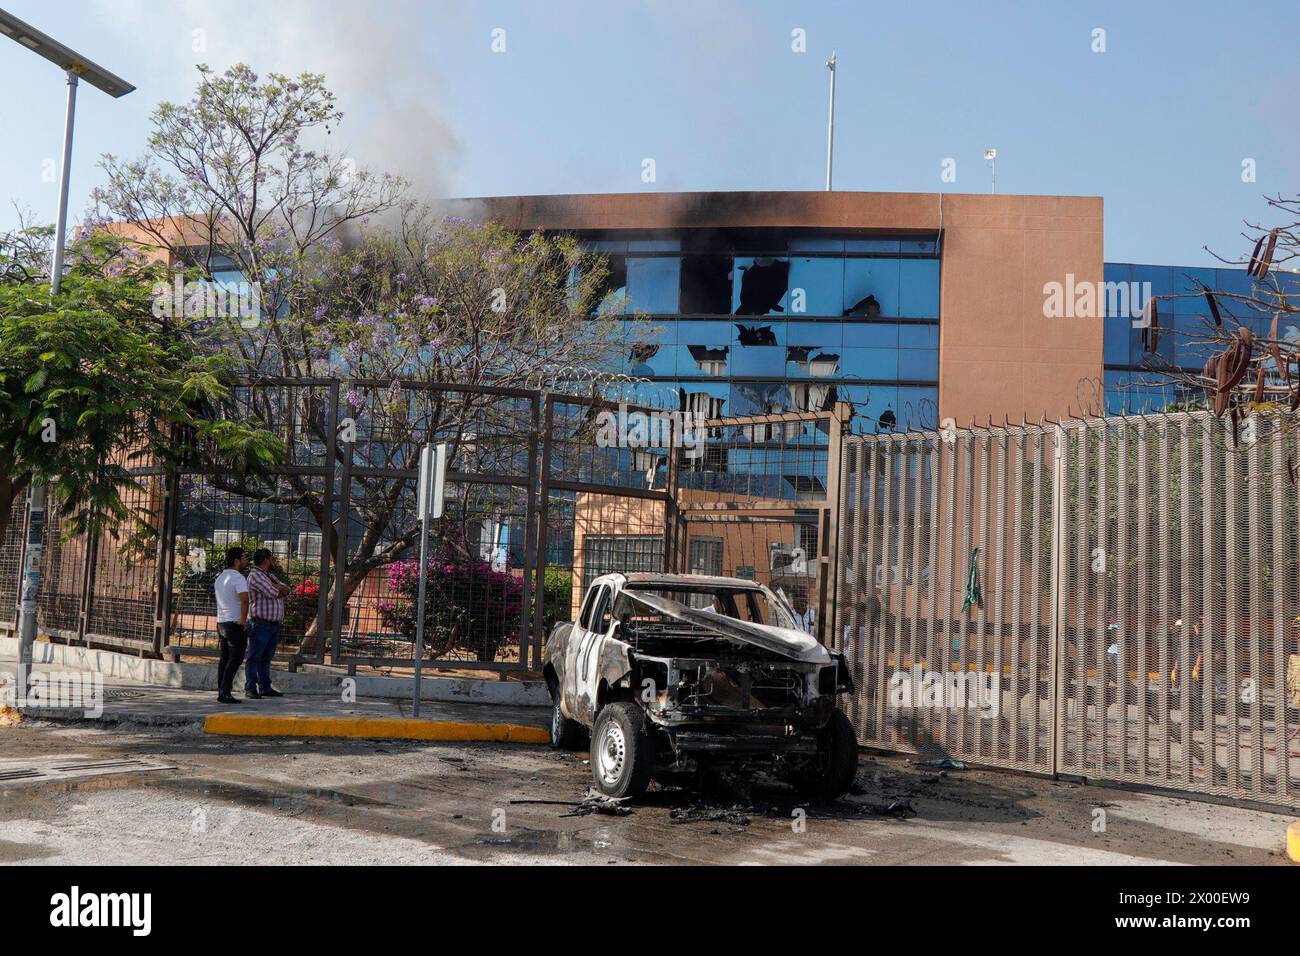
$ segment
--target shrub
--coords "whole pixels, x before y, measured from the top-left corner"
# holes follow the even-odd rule
[[[316,617],[318,605],[319,587],[314,579],[308,578],[292,588],[291,593],[285,598],[285,615],[283,627],[286,632],[295,635],[303,633]]]
[[[543,637],[548,636],[556,623],[570,619],[573,600],[573,575],[569,569],[553,565],[547,565],[545,569],[543,599]]]
[[[523,581],[508,572],[494,571],[489,563],[458,548],[443,545],[428,557],[424,640],[426,652],[439,659],[456,650],[474,653],[479,661],[492,661],[502,646],[517,644],[523,604]],[[417,558],[388,564],[388,591],[394,598],[377,605],[384,626],[414,642],[416,632],[419,564]]]

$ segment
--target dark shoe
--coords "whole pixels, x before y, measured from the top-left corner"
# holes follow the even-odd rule
[[[256,689],[250,689],[245,691],[245,699],[261,699],[263,695],[259,693]]]
[[[273,688],[262,689],[260,693],[262,697],[283,697],[283,694]]]
[[[219,703],[226,704],[240,704],[242,701],[231,696],[227,695],[219,695],[217,699]]]

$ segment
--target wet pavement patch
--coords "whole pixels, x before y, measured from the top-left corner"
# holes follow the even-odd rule
[[[176,769],[173,765],[129,757],[86,758],[81,759],[45,757],[32,760],[0,760],[0,787],[61,784],[82,778],[110,775],[157,772]]]

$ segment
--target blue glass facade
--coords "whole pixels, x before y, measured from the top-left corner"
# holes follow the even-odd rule
[[[1236,295],[1269,299],[1274,278],[1287,295],[1300,294],[1300,280],[1297,276],[1275,273],[1259,285],[1240,268],[1204,268],[1116,263],[1104,264],[1105,282],[1138,291],[1125,308],[1122,295],[1108,296],[1104,335],[1104,370],[1107,414],[1120,414],[1159,410],[1171,402],[1203,399],[1202,393],[1181,396],[1179,387],[1162,381],[1170,370],[1202,370],[1208,355],[1207,333],[1213,326],[1204,296],[1199,294],[1200,284],[1223,295],[1215,298],[1226,323],[1244,323],[1257,335],[1269,336],[1272,312],[1258,311],[1230,297]],[[1158,302],[1160,331],[1155,354],[1143,350],[1140,327],[1132,313],[1140,315],[1146,296],[1188,296]],[[1279,328],[1279,335],[1300,339],[1300,330],[1284,316]]]
[[[819,232],[781,233],[763,230],[695,230],[624,238],[586,237],[586,244],[609,259],[608,295],[600,308],[627,314],[638,338],[649,341],[629,351],[621,372],[650,381],[647,388],[662,404],[664,391],[676,392],[680,407],[716,415],[751,415],[792,410],[821,410],[840,400],[854,404],[854,430],[872,432],[896,427],[937,427],[940,249],[936,239],[859,237]]]

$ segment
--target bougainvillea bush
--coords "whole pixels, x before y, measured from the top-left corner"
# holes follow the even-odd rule
[[[507,572],[494,571],[489,563],[458,548],[443,545],[428,557],[428,569],[424,642],[426,654],[436,658],[449,657],[453,651],[471,652],[480,661],[493,661],[501,647],[517,643],[523,604],[523,580]],[[416,633],[419,560],[415,558],[387,564],[389,599],[379,603],[377,608],[385,627],[414,642]]]
[[[313,578],[307,578],[292,588],[291,594],[286,598],[284,624],[285,637],[301,635],[316,618],[318,608],[319,586]]]

